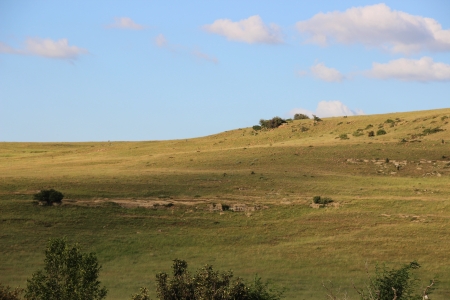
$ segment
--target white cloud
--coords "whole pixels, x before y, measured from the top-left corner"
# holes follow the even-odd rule
[[[398,79],[404,81],[419,81],[423,82],[436,81],[450,81],[450,65],[447,64],[434,62],[432,58],[428,57],[423,57],[419,60],[400,58],[402,59],[393,60],[385,64],[379,63],[373,63],[373,69],[365,73],[367,76],[380,79]]]
[[[345,44],[360,43],[367,46],[384,48],[397,53],[404,53],[409,54],[427,50],[434,51],[450,51],[450,29],[444,30],[441,25],[435,19],[412,15],[401,11],[391,10],[387,5],[382,4],[368,6],[351,8],[343,12],[338,11],[326,13],[320,13],[305,21],[296,22],[296,27],[299,32],[307,34],[309,37],[308,42],[319,44],[325,46],[332,42],[336,42]]]
[[[274,44],[278,44],[283,43],[283,40],[279,26],[275,24],[265,25],[259,15],[255,15],[245,19],[235,22],[228,19],[219,19],[208,25],[204,25],[203,28],[208,32],[224,36],[229,40],[243,42],[251,44],[257,43]]]
[[[314,77],[329,82],[340,82],[344,80],[344,75],[342,74],[337,70],[333,68],[329,68],[324,65],[324,63],[318,63],[310,68],[311,71]]]
[[[297,113],[305,114],[309,116],[316,115],[319,117],[328,117],[343,116],[364,115],[363,111],[358,109],[356,110],[352,110],[345,105],[340,101],[335,100],[333,101],[321,101],[319,102],[315,112],[310,111],[302,108],[296,108],[290,111],[289,115],[293,116]]]
[[[33,55],[51,58],[73,60],[77,59],[80,55],[89,53],[86,49],[80,48],[76,46],[70,46],[67,39],[62,39],[55,41],[50,39],[32,38],[28,38],[25,42],[25,49],[15,49],[5,44],[0,43],[0,52],[6,53],[26,55]]]
[[[114,17],[115,22],[106,26],[108,28],[131,29],[129,30],[141,30],[145,28],[144,26],[136,23],[130,18],[126,17],[116,17],[115,19]]]
[[[158,47],[164,47],[168,45],[168,44],[167,40],[163,34],[159,34],[155,39],[155,42]]]

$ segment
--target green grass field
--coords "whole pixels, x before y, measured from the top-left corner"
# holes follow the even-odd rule
[[[95,251],[103,267],[99,278],[109,290],[107,299],[126,299],[144,285],[154,292],[154,278],[158,271],[170,271],[172,259],[185,259],[193,270],[209,262],[218,270],[233,270],[235,275],[250,279],[256,274],[286,289],[286,299],[325,299],[322,282],[330,280],[357,299],[351,284],[362,285],[366,278],[364,267],[366,260],[372,269],[378,261],[394,268],[416,259],[423,267],[416,273],[423,279],[439,278],[440,282],[432,299],[450,299],[450,223],[450,109],[437,110],[380,115],[328,118],[316,124],[311,120],[298,120],[271,131],[254,131],[250,128],[237,129],[202,138],[165,141],[66,143],[0,143],[0,282],[7,285],[24,287],[34,271],[43,266],[44,251],[48,238],[66,236],[71,243],[79,243],[84,251]],[[62,206],[46,207],[33,204],[32,195],[43,188],[55,188],[66,195]],[[210,211],[210,203],[227,205],[244,204],[250,209],[244,212]],[[319,209],[310,207],[312,197],[317,195],[331,197],[336,205]],[[367,133],[384,129],[388,134],[369,137]],[[345,133],[349,139],[340,139]]]

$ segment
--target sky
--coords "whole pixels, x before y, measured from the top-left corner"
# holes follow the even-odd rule
[[[195,1],[130,1],[1,0],[0,5],[0,141],[19,142],[138,141],[194,138],[258,124],[260,120],[274,117],[291,118],[296,113],[329,117],[450,108],[450,0],[369,1],[361,0],[320,1],[263,1],[259,0]]]

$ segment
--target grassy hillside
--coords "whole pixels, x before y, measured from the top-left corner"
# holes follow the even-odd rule
[[[361,283],[365,280],[364,263],[387,262],[391,267],[417,259],[423,266],[418,273],[423,278],[439,277],[441,281],[435,299],[450,298],[448,225],[450,221],[450,124],[450,109],[439,110],[364,116],[328,118],[318,123],[308,120],[295,121],[277,129],[268,131],[255,131],[250,128],[237,129],[206,137],[185,140],[133,142],[57,143],[0,143],[0,210],[1,214],[0,253],[0,283],[25,286],[27,277],[41,265],[46,241],[50,237],[67,236],[70,241],[79,242],[86,251],[95,251],[103,265],[101,280],[110,290],[108,299],[124,299],[143,285],[153,288],[154,273],[169,269],[173,258],[186,259],[194,268],[206,263],[212,264],[218,269],[233,269],[235,274],[250,278],[256,273],[287,288],[286,296],[290,299],[324,299],[322,281],[330,280],[352,293],[350,282]],[[32,195],[42,188],[54,188],[63,192],[67,198],[60,207],[43,207],[32,204]],[[317,194],[335,199],[335,205],[321,209],[310,208],[311,198]],[[232,206],[238,204],[247,206],[246,212],[209,211],[211,203]],[[380,128],[386,130],[386,135],[375,135]],[[370,131],[376,132],[374,137],[367,136]]]

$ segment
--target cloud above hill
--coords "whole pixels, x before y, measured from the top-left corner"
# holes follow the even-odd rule
[[[50,39],[34,38],[28,38],[25,40],[25,44],[24,48],[20,49],[13,48],[5,44],[0,43],[0,53],[5,53],[23,55],[34,55],[49,58],[71,60],[77,59],[80,55],[90,53],[86,49],[75,46],[71,46],[66,38],[55,41]]]
[[[313,114],[319,117],[328,117],[345,116],[364,115],[365,113],[361,110],[355,109],[357,110],[352,110],[340,101],[336,100],[331,101],[320,101],[317,107],[315,112],[301,108],[296,108],[292,109],[289,113],[290,116],[293,116],[298,113],[301,114],[305,114],[311,117]]]
[[[324,13],[318,13],[308,20],[302,21],[296,23],[296,28],[299,32],[308,36],[307,42],[313,43],[326,46],[333,42],[345,44],[354,44],[358,43],[370,47],[376,47],[388,50],[395,53],[402,53],[406,54],[417,53],[423,51],[428,51],[445,52],[450,51],[450,29],[444,30],[439,22],[433,19],[393,10],[383,3],[381,4],[372,5],[361,7],[353,7],[343,12],[339,11]]]
[[[379,63],[373,63],[373,67],[372,70],[366,72],[366,76],[380,79],[396,79],[404,81],[418,81],[422,82],[439,81],[450,81],[450,65],[442,63],[434,62],[432,58],[428,57],[423,57],[419,60],[400,58],[402,59],[393,60],[385,64]]]
[[[208,32],[226,37],[228,40],[242,42],[250,44],[260,43],[263,44],[278,44],[283,43],[280,27],[278,25],[274,24],[265,25],[259,15],[255,15],[245,19],[234,22],[229,19],[219,19],[208,25],[204,25],[202,28]]]

